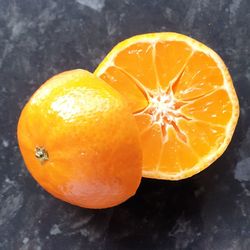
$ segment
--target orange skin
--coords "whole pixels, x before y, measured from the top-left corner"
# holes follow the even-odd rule
[[[19,146],[27,167],[31,174],[42,187],[54,196],[69,203],[88,208],[105,208],[117,205],[134,195],[140,183],[142,171],[142,154],[139,139],[139,135],[135,120],[130,111],[127,104],[119,93],[102,80],[83,70],[72,70],[54,76],[39,88],[24,107],[19,120],[17,133]]]

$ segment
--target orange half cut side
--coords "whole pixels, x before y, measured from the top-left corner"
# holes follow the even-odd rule
[[[198,41],[184,35],[169,32],[139,35],[123,41],[113,48],[96,70],[95,74],[104,80],[121,93],[128,102],[139,127],[143,152],[143,177],[171,180],[177,180],[189,177],[205,169],[225,151],[231,139],[236,126],[239,114],[239,108],[238,99],[229,73],[223,61],[214,51]]]

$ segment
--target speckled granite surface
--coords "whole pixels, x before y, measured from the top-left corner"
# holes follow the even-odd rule
[[[9,250],[92,249],[201,249],[207,250],[250,249],[250,90],[250,2],[246,0],[202,0],[198,1],[134,0],[70,0],[53,1],[45,0],[0,0],[0,249]],[[179,182],[164,182],[144,179],[136,196],[120,206],[110,209],[97,211],[78,208],[59,201],[51,197],[36,184],[26,170],[18,149],[15,135],[16,125],[21,108],[34,90],[49,77],[56,73],[67,69],[82,68],[93,70],[109,50],[119,41],[136,34],[157,31],[175,31],[189,35],[205,43],[217,51],[225,61],[232,75],[241,105],[241,115],[234,138],[225,154],[208,169],[195,177]]]

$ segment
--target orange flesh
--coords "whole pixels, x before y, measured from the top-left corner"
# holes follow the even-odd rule
[[[113,58],[112,67],[109,67],[98,75],[123,94],[130,104],[140,130],[144,158],[143,169],[145,177],[162,178],[159,173],[164,173],[168,179],[179,179],[174,176],[195,166],[200,161],[219,148],[226,139],[226,127],[232,116],[232,100],[225,85],[223,76],[217,62],[209,55],[201,51],[193,49],[188,43],[181,41],[159,41],[154,43],[148,42],[141,42],[128,46]]]

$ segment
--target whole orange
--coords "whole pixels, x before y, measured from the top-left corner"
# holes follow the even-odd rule
[[[34,94],[25,106],[21,114],[18,125],[18,140],[20,149],[27,167],[31,174],[42,187],[54,196],[69,203],[83,207],[92,208],[105,208],[119,204],[135,194],[141,180],[142,168],[142,154],[139,139],[139,135],[134,117],[130,112],[128,105],[117,91],[89,72],[80,69],[65,72],[54,76],[42,85]]]

